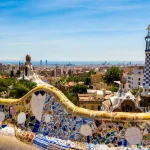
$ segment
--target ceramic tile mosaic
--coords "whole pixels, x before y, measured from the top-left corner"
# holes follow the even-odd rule
[[[35,136],[35,134],[33,132],[27,131],[22,130],[18,128],[15,129],[15,134],[16,138],[23,142],[28,144],[32,144],[32,141]]]
[[[15,130],[13,125],[9,124],[0,124],[0,136],[4,135],[9,136],[15,136]]]
[[[128,146],[128,149],[140,149],[144,150],[144,146],[150,145],[150,128],[149,124],[144,123],[114,122],[107,122],[100,120],[96,120],[82,117],[78,117],[66,112],[64,108],[54,96],[50,93],[43,91],[36,91],[28,98],[16,104],[0,105],[1,119],[3,119],[1,126],[0,124],[0,129],[7,127],[8,124],[14,124],[17,128],[16,135],[19,139],[28,143],[32,142],[33,138],[33,144],[44,149],[59,149],[61,146],[61,149],[74,148],[84,150],[82,149],[92,150],[96,149],[102,145],[104,145],[110,148],[117,147],[123,147],[125,150]],[[130,136],[129,128],[135,128],[139,133],[135,134],[136,138],[131,140],[136,144],[131,146],[129,136]],[[25,114],[25,121],[21,122],[22,120],[18,122],[18,117],[20,113]],[[30,133],[34,133],[37,136],[29,138]],[[131,130],[131,137],[134,131]],[[4,114],[4,120],[3,117],[3,112]],[[21,131],[17,130],[21,129]],[[24,139],[27,138],[27,140]]]

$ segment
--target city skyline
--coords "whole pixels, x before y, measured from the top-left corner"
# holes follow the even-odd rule
[[[144,39],[147,34],[146,28],[150,22],[149,14],[150,15],[149,9],[150,1],[132,0],[120,1],[122,0],[99,0],[95,1],[89,0],[76,0],[72,1],[66,0],[42,0],[35,0],[24,0],[20,1],[16,0],[6,0],[0,2],[0,33],[1,31],[0,40],[0,53],[1,51],[0,60],[17,60],[29,53],[34,61],[38,60],[61,61],[106,61],[144,61],[145,57],[145,41]]]

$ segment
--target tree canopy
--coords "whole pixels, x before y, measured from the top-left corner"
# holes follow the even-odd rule
[[[5,96],[6,92],[8,96],[6,98],[10,97],[13,98],[20,98],[27,93],[32,89],[36,87],[38,85],[35,82],[23,80],[18,81],[14,78],[0,78],[0,97],[3,97],[4,94]]]
[[[66,92],[66,95],[71,102],[72,100],[72,104],[73,102],[76,106],[78,103],[78,95],[76,94],[80,93],[78,94],[83,94],[87,93],[87,86],[85,85],[77,85],[73,87],[69,90],[71,91]]]
[[[109,68],[106,73],[104,77],[104,82],[108,84],[113,84],[115,80],[116,81],[120,81],[121,74],[123,73],[123,69],[122,71],[119,67],[113,66]]]

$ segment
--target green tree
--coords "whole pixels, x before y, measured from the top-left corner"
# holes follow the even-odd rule
[[[66,95],[69,100],[76,105],[78,105],[78,93],[81,94],[87,93],[87,86],[83,85],[78,85],[74,86],[69,92],[66,92]]]
[[[10,91],[10,96],[14,98],[20,98],[24,95],[30,91],[30,90],[27,86],[23,85],[25,84],[17,83],[14,88]]]
[[[132,89],[131,92],[134,96],[135,95],[138,93],[139,89]]]
[[[11,90],[10,92],[10,96],[14,98],[19,98],[23,96],[31,90],[37,86],[38,85],[34,82],[25,80],[21,80],[16,83],[15,84]]]
[[[35,82],[23,80],[18,81],[14,78],[0,78],[0,93],[4,92],[5,91],[9,93],[10,91],[10,93],[9,97],[14,98],[19,98],[26,94],[28,92],[32,89],[36,87],[38,85]]]
[[[119,87],[118,87],[113,84],[110,86],[111,87],[107,89],[111,91],[113,92],[117,92]]]
[[[87,93],[87,86],[83,85],[77,85],[73,87],[70,92],[75,93],[77,93],[82,94]]]
[[[95,71],[91,69],[89,72],[85,73],[85,76],[90,77],[91,77],[92,74],[96,74],[96,72]]]
[[[107,71],[104,77],[104,82],[108,84],[113,84],[115,80],[116,81],[120,81],[121,74],[123,73],[123,69],[122,71],[119,67],[113,66],[114,67],[110,67]]]
[[[69,100],[74,104],[77,105],[78,103],[78,98],[76,93],[67,92],[66,95]]]
[[[84,83],[86,85],[90,85],[91,81],[90,77],[86,77]]]

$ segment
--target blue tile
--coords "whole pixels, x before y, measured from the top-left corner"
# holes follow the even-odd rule
[[[40,125],[39,124],[35,124],[34,127],[39,128]]]
[[[123,144],[126,148],[128,145],[128,144],[127,140],[124,140]]]
[[[5,124],[0,126],[3,128],[7,127],[7,125]]]
[[[119,147],[122,146],[122,141],[118,141],[117,143]]]
[[[37,128],[33,128],[32,132],[38,132],[38,129]]]
[[[38,96],[40,92],[38,91],[34,92],[35,95]]]
[[[87,136],[87,143],[90,143],[90,136]]]
[[[30,119],[30,121],[33,121],[35,118],[35,116],[31,116]]]
[[[37,119],[35,124],[39,124],[40,126],[40,123]]]
[[[43,96],[45,93],[45,91],[40,91],[40,94]]]

